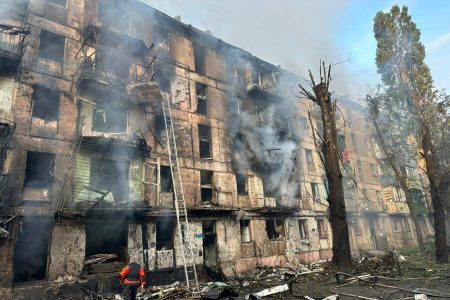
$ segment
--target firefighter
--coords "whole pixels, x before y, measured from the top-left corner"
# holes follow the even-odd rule
[[[135,300],[137,295],[138,288],[139,286],[143,289],[145,285],[145,273],[143,269],[136,261],[136,257],[130,257],[130,263],[121,270],[120,275],[120,281],[124,284],[123,295],[123,300]]]

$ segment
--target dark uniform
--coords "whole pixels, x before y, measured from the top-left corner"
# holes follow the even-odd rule
[[[140,285],[143,286],[145,285],[145,273],[142,267],[136,262],[133,262],[128,265],[124,267],[120,273],[120,280],[124,285],[123,296],[124,300],[135,300],[136,298],[138,288]]]

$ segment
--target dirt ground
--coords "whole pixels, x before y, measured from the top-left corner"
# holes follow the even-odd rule
[[[291,282],[291,290],[281,293],[264,297],[264,299],[307,299],[311,298],[320,299],[337,294],[343,299],[414,299],[414,294],[426,294],[428,298],[450,299],[450,264],[436,264],[431,254],[413,249],[404,250],[397,254],[398,260],[392,261],[375,258],[354,260],[354,269],[351,274],[339,276],[340,284],[336,280],[336,273],[328,267],[327,263],[321,264],[322,271],[316,269],[317,273],[313,273],[302,275],[296,275],[292,279],[284,273],[282,269],[272,269],[272,275],[266,271],[268,277],[260,276],[257,280],[250,275],[243,279],[247,279],[249,284],[247,287],[242,287],[242,280],[236,288],[240,295],[244,295],[287,282]]]

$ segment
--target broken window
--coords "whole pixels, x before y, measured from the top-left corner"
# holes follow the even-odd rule
[[[159,140],[165,140],[166,138],[166,133],[165,122],[163,114],[156,114],[155,117],[155,126],[156,138]]]
[[[307,220],[305,219],[299,219],[298,222],[299,227],[300,239],[309,239],[309,235],[308,231]]]
[[[53,182],[54,178],[54,164],[55,154],[51,153],[37,152],[33,152],[29,151],[27,154],[24,187],[29,188],[35,188],[46,189],[50,188]]]
[[[284,221],[282,220],[266,220],[266,232],[269,240],[272,240],[280,238],[285,236],[284,229]]]
[[[197,82],[196,85],[197,105],[197,113],[203,115],[208,115],[207,95],[207,86],[203,84]]]
[[[156,222],[156,250],[169,250],[173,249],[173,237],[175,225],[174,220],[165,218],[165,219]]]
[[[305,153],[307,166],[309,172],[314,172],[315,170],[314,160],[313,157],[312,150],[308,149],[305,149]]]
[[[212,178],[213,172],[211,171],[201,170],[200,173],[201,196],[201,200],[203,204],[206,204],[212,201]]]
[[[317,224],[319,236],[320,239],[327,239],[328,237],[328,229],[327,225],[325,221],[325,219],[317,219]]]
[[[124,27],[127,32],[130,17],[126,9],[121,9],[120,6],[121,0],[108,1],[106,0],[100,0],[98,4],[98,20],[102,23],[113,28],[120,30],[124,29]]]
[[[67,0],[45,0],[48,2],[61,6],[65,8],[67,4]]]
[[[32,97],[33,101],[33,111],[32,116],[38,118],[42,119],[46,121],[57,121],[59,117],[59,100],[60,92],[56,90],[49,89],[38,85],[33,86],[33,93]]]
[[[94,112],[94,131],[104,132],[111,133],[123,133],[127,132],[127,109],[122,105],[116,102],[111,102],[107,103],[103,102],[99,102],[96,106]]]
[[[205,63],[206,51],[206,47],[195,42],[194,43],[194,53],[195,67],[195,71],[199,74],[205,74]]]
[[[114,222],[106,222],[102,221],[101,223],[85,223],[86,245],[85,260],[92,259],[94,255],[106,254],[110,254],[110,258],[104,262],[99,264],[92,264],[90,272],[114,272],[122,266],[119,266],[127,261],[128,224],[120,221]],[[103,268],[94,268],[102,264]],[[109,266],[112,268],[107,268]]]
[[[102,197],[106,200],[112,199],[116,202],[128,201],[129,191],[129,182],[128,178],[129,168],[129,161],[121,161],[102,159],[92,159],[90,167],[90,189],[98,194],[98,197]],[[112,198],[108,194],[112,195]]]
[[[211,127],[202,125],[198,125],[199,141],[199,148],[200,158],[211,158]]]
[[[63,63],[64,59],[65,37],[59,35],[45,30],[41,30],[40,37],[39,56],[43,58]]]
[[[51,223],[40,223],[22,222],[20,225],[20,230],[18,231],[18,235],[13,254],[13,279],[14,283],[18,283],[45,279],[47,275],[47,263],[49,238],[52,225]]]
[[[324,198],[327,199],[328,199],[329,191],[329,186],[328,179],[327,177],[323,177],[324,189]]]
[[[320,201],[320,195],[319,188],[317,183],[311,183],[311,190],[312,194],[311,195],[313,199],[313,200],[317,201]]]
[[[171,172],[171,168],[168,166],[160,166],[160,191],[164,193],[171,192],[173,192],[173,188]]]
[[[244,196],[248,195],[248,193],[247,180],[245,175],[237,174],[236,176],[237,192],[239,196]]]
[[[300,123],[300,129],[304,132],[308,132],[309,128],[308,121],[305,117],[299,117]]]
[[[248,220],[240,220],[240,228],[241,238],[241,242],[249,242],[251,241],[250,226],[250,221]]]

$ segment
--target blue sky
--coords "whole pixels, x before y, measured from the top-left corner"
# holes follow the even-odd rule
[[[351,59],[335,67],[335,88],[337,92],[355,97],[362,97],[378,83],[378,78],[374,62],[376,45],[372,32],[373,18],[378,10],[387,10],[394,4],[407,5],[412,16],[422,33],[422,39],[427,51],[427,62],[431,69],[437,88],[446,88],[450,90],[450,74],[448,66],[450,59],[450,1],[442,0],[405,0],[397,1],[379,0],[266,0],[141,0],[164,12],[170,16],[180,15],[183,22],[204,30],[210,30],[215,36],[244,49],[259,57],[299,74],[305,76],[308,68],[317,69],[319,59],[325,58],[333,63]]]

